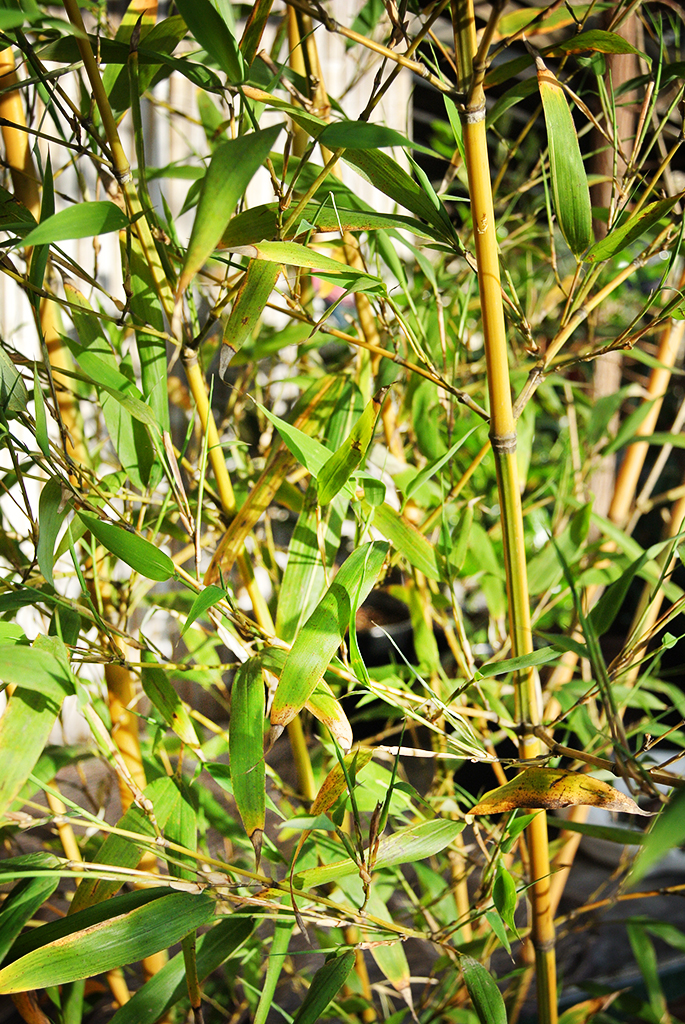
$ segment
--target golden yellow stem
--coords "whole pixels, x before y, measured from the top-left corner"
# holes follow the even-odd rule
[[[129,1001],[131,997],[121,968],[116,968],[106,973],[107,982],[113,997],[118,1006],[122,1006]]]
[[[144,771],[138,735],[138,718],[131,712],[130,707],[135,697],[135,686],[131,671],[124,665],[113,663],[105,665],[105,678],[108,691],[109,710],[112,723],[112,738],[123,759],[125,765],[140,790],[144,790],[147,783]],[[122,808],[124,812],[130,807],[134,797],[124,779],[119,778],[119,786]]]
[[[316,796],[316,787],[309,753],[300,717],[299,715],[287,725],[288,736],[291,746],[299,785],[302,795],[309,801],[313,801]]]
[[[2,123],[2,133],[6,155],[16,197],[22,202],[38,222],[41,208],[39,186],[30,146],[30,136],[26,130],[26,123],[23,101],[19,89],[0,93],[0,117],[21,127],[16,129],[9,124]],[[13,53],[11,47],[0,51],[0,89],[5,90],[18,84]]]
[[[57,794],[59,792],[57,783],[54,779],[50,784],[51,790],[46,790],[46,797],[48,805],[57,819],[55,823],[62,847],[67,858],[74,863],[82,860],[81,851],[70,823],[63,818],[67,812],[67,808]],[[76,878],[76,886],[80,880]]]
[[[638,426],[636,434],[645,437],[651,435],[655,430],[658,418],[685,332],[685,321],[670,321],[662,331],[657,355],[657,359],[662,365],[652,369],[644,401],[651,401],[651,407],[645,418]],[[647,442],[636,441],[627,448],[617,476],[615,489],[608,516],[621,526],[627,520],[633,500],[648,448]],[[678,289],[685,289],[685,269],[678,283]]]
[[[192,352],[184,356],[184,364],[190,390],[197,409],[203,436],[207,438],[209,460],[213,471],[222,507],[226,515],[233,516],[236,511],[235,497],[215,422],[209,403],[206,385],[196,353]],[[273,620],[267,604],[256,583],[249,559],[244,550],[235,558],[254,611],[256,620],[262,628],[272,633],[274,632]]]
[[[516,425],[512,405],[507,346],[499,268],[499,257],[485,126],[485,97],[481,86],[486,53],[479,51],[477,67],[473,47],[473,6],[471,0],[453,0],[453,24],[459,28],[460,36],[455,51],[460,61],[459,79],[473,82],[462,116],[465,159],[468,178],[486,358],[488,391],[490,402],[490,438],[495,459],[501,512],[512,653],[517,657],[533,651],[522,513],[516,454]],[[539,1015],[543,1024],[553,1024],[557,1019],[555,937],[550,898],[548,840],[545,814],[537,813],[527,830],[531,883],[531,937],[535,951]],[[516,690],[520,756],[522,760],[537,757],[541,744],[534,731],[543,716],[536,672],[530,669],[517,674]]]

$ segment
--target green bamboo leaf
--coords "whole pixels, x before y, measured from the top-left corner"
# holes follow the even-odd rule
[[[643,921],[636,919],[627,921],[626,929],[634,957],[644,981],[651,1013],[651,1019],[655,1021],[667,1021],[670,1015],[660,977],[657,954],[654,944],[648,934],[648,929]]]
[[[328,124],[318,136],[318,142],[332,150],[339,148],[355,150],[375,150],[392,147],[400,147],[419,151],[434,157],[438,154],[434,151],[411,140],[407,136],[392,128],[366,121],[345,120]]]
[[[505,925],[499,913],[496,910],[492,909],[485,912],[485,918],[502,946],[511,956],[511,945]]]
[[[326,1008],[342,987],[354,965],[356,955],[354,951],[350,951],[337,955],[326,961],[322,967],[315,974],[302,1004],[293,1019],[293,1024],[315,1024]]]
[[[34,669],[35,678],[29,679],[30,689],[19,684],[10,697],[0,720],[0,821],[21,790],[41,755],[59,713],[64,697],[74,689],[69,680],[64,677],[64,670],[60,663],[45,652],[14,646],[10,649],[3,646],[0,650],[0,680],[10,683]],[[11,673],[7,667],[7,662],[14,662]],[[25,655],[41,656],[32,658]]]
[[[226,590],[211,584],[202,589],[194,600],[180,634],[182,637],[191,625],[210,608],[222,600],[228,597]]]
[[[89,926],[79,928],[84,912],[67,917],[63,921],[72,929],[50,942],[46,934],[35,936],[40,945],[0,971],[0,993],[8,994],[62,984],[96,975],[142,959],[179,941],[193,929],[209,922],[214,915],[215,901],[208,895],[183,892],[168,893],[167,889],[158,889],[148,903],[120,913],[117,898],[90,910],[107,908],[109,917]]]
[[[138,92],[141,96],[150,86],[162,66],[147,64],[141,69],[138,53],[142,41],[148,51],[161,50],[167,55],[171,54],[187,33],[187,27],[180,15],[164,19],[155,26],[155,15],[146,10],[143,14],[129,6],[120,23],[114,40],[128,46],[130,51],[131,38],[139,18],[138,39],[135,54],[136,64],[138,68]],[[131,106],[129,67],[111,64],[105,67],[102,79],[112,111],[117,119]]]
[[[267,303],[272,293],[281,270],[279,264],[258,259],[251,259],[225,326],[220,356],[219,373],[223,380],[231,361],[244,344],[253,334],[261,318]]]
[[[174,803],[166,825],[165,833],[169,840],[189,851],[197,851],[197,800],[196,791],[189,786],[184,777],[173,779],[180,798]],[[176,851],[168,866],[169,875],[192,882],[197,878],[197,863],[191,856]]]
[[[355,471],[361,464],[372,440],[385,393],[385,389],[381,389],[371,400],[343,443],[327,461],[320,471],[317,478],[318,488],[318,503],[322,506],[326,505],[339,493]]]
[[[316,270],[321,274],[330,274],[358,290],[385,292],[385,286],[380,279],[322,254],[303,245],[292,241],[261,241],[252,245],[233,247],[231,251],[257,260]]]
[[[354,167],[379,190],[418,217],[426,221],[436,228],[442,238],[453,241],[454,231],[442,204],[438,210],[409,174],[405,171],[390,157],[381,151],[359,150],[349,150],[343,155],[343,159]]]
[[[504,92],[487,111],[486,123],[488,128],[492,127],[506,111],[517,104],[523,99],[531,95],[538,90],[538,84],[534,78],[527,78],[521,81],[518,81],[509,89]],[[528,58],[523,59],[528,63]]]
[[[323,675],[346,633],[351,616],[368,595],[380,572],[387,553],[387,544],[379,542],[371,542],[355,550],[342,565],[318,606],[300,630],[287,657],[274,698],[271,711],[272,741],[302,708]]]
[[[227,74],[228,80],[231,84],[237,84],[243,81],[245,76],[245,63],[230,26],[210,0],[179,0],[176,5],[179,11],[196,40],[218,64],[219,68]]]
[[[266,1020],[272,1005],[273,999],[281,972],[282,972],[290,941],[295,925],[294,917],[279,915],[274,926],[274,934],[263,981],[259,1000],[253,1020],[253,1024],[266,1024]]]
[[[409,1006],[412,1007],[411,984],[411,974],[403,944],[399,940],[387,943],[387,932],[370,929],[364,931],[364,939],[371,943],[370,949],[375,962],[395,990],[401,994]],[[386,904],[375,889],[371,889],[366,905],[366,913],[373,917],[390,922],[394,919]]]
[[[588,51],[619,54],[635,54],[640,56],[651,66],[650,58],[632,45],[627,39],[615,33],[603,30],[595,29],[574,35],[569,39],[545,49],[545,55],[557,56],[567,53],[578,53]]]
[[[0,225],[4,231],[16,231],[20,233],[35,227],[37,222],[32,213],[7,189],[0,187]]]
[[[250,659],[238,669],[232,687],[229,739],[229,759],[231,778],[235,800],[247,834],[253,845],[258,870],[265,819],[265,771],[264,748],[265,690],[261,665],[256,659]]]
[[[19,244],[23,246],[33,246],[74,239],[95,237],[99,235],[122,230],[129,226],[129,220],[117,205],[109,201],[79,202],[49,217],[26,235]]]
[[[375,870],[423,860],[440,852],[451,843],[464,828],[464,823],[445,819],[433,819],[401,829],[387,837],[381,839],[375,864]],[[294,875],[292,884],[299,889],[326,884],[339,878],[358,873],[359,867],[350,858],[320,867],[305,870]]]
[[[361,506],[365,515],[370,517],[373,525],[407,560],[411,564],[433,580],[442,580],[443,574],[436,549],[416,528],[395,509],[386,503],[373,507],[364,499]]]
[[[183,953],[179,953],[170,960],[131,997],[111,1018],[110,1024],[139,1024],[143,1021],[153,1021],[165,1017],[170,1009],[188,995]],[[222,919],[208,932],[197,939],[197,974],[200,981],[204,980],[220,966],[235,955],[249,937],[255,925],[252,918],[234,913]]]
[[[488,970],[470,956],[459,954],[459,962],[464,980],[475,1010],[482,1024],[507,1024],[507,1014],[502,995]]]
[[[156,657],[149,651],[143,651],[142,655],[141,682],[143,690],[153,705],[159,712],[165,722],[179,737],[182,741],[192,747],[198,746],[198,738],[189,714],[175,690],[166,671],[156,666]]]
[[[640,238],[646,232],[664,218],[668,216],[681,197],[677,195],[648,205],[619,225],[612,228],[604,238],[593,244],[583,257],[584,262],[595,263],[607,260],[621,252]]]
[[[340,230],[353,232],[402,229],[420,237],[435,238],[437,233],[420,221],[405,215],[379,213],[369,209],[351,209],[342,204],[351,201],[351,197],[344,195],[334,205],[308,204],[302,212],[302,221],[315,224],[318,233],[332,232],[339,236]],[[258,243],[266,239],[273,239],[277,233],[279,212],[278,203],[249,208],[232,218],[220,241],[222,245],[229,248]],[[291,238],[301,232],[301,223],[292,225],[288,233]]]
[[[0,343],[0,408],[7,419],[11,419],[18,414],[27,411],[29,395],[22,377],[11,358]]]
[[[0,682],[35,691],[54,701],[61,701],[65,695],[69,695],[75,693],[75,680],[67,664],[51,651],[20,645],[5,645],[0,645]],[[39,635],[35,642],[37,644],[43,639],[48,639]]]
[[[45,484],[40,495],[38,516],[39,534],[36,555],[40,570],[47,582],[54,586],[53,572],[55,544],[59,531],[69,509],[69,502],[63,502],[62,485],[58,478],[52,477]]]
[[[578,258],[586,251],[593,242],[591,205],[587,178],[576,131],[565,93],[553,73],[548,70],[540,57],[535,56],[537,74],[548,137],[550,171],[554,208],[561,232],[573,254]]]
[[[559,651],[550,646],[513,658],[487,664],[477,670],[476,678],[488,678],[548,663],[559,659]]]
[[[136,868],[143,854],[154,843],[156,832],[150,819],[141,808],[133,804],[119,820],[116,825],[120,830],[140,836],[140,841],[112,833],[107,836],[92,859],[96,863],[124,868]],[[83,878],[69,907],[69,915],[111,899],[125,883],[120,879],[104,878]],[[144,789],[144,797],[152,804],[158,828],[163,830],[181,797],[180,793],[172,778],[164,776],[153,781]]]
[[[323,558],[313,556],[312,540],[317,534],[316,480],[311,480],[304,498],[304,506],[299,516],[288,547],[288,559],[282,581],[277,613],[276,627],[277,635],[287,642],[292,642],[303,623],[308,619],[322,595],[326,586]],[[341,516],[337,516],[332,528],[329,516],[325,537],[324,557],[327,565],[332,565],[339,547]],[[329,513],[338,504],[334,502],[329,508]]]
[[[239,200],[243,195],[249,183],[266,158],[283,126],[277,125],[266,129],[250,133],[224,143],[215,149],[202,183],[198,205],[184,264],[177,290],[177,295],[182,295],[195,275],[201,268],[214,250],[222,236]],[[196,0],[188,0],[191,7]],[[210,7],[209,0],[203,0]]]
[[[583,822],[579,822],[568,819],[557,818],[548,814],[548,822],[561,830],[576,832],[609,842],[617,843],[623,845],[643,845],[646,838],[645,834],[634,829],[622,828],[611,826],[602,826]]]
[[[672,849],[682,844],[685,837],[685,789],[680,789],[674,793],[670,801],[659,814],[644,841],[641,853],[635,864],[631,873],[631,882],[637,883]]]
[[[224,87],[220,77],[208,67],[194,62],[185,57],[177,58],[169,56],[160,49],[148,52],[142,45],[137,51],[139,64],[163,65],[171,71],[175,71],[199,87],[214,92],[220,92]],[[100,63],[126,65],[130,55],[130,44],[111,40],[100,34],[87,36],[94,54]],[[75,37],[65,37],[40,48],[37,54],[42,60],[64,64],[77,63],[82,59]]]
[[[477,428],[474,427],[452,445],[444,455],[437,459],[429,463],[419,471],[404,490],[404,497],[406,501],[422,486],[443,468],[443,466],[450,462],[459,449]]]
[[[333,453],[321,443],[298,428],[279,417],[258,402],[255,402],[260,411],[276,426],[285,444],[294,456],[314,477],[318,477],[319,473],[327,461],[332,457]],[[347,491],[348,496],[352,497],[352,489],[350,486]]]
[[[4,960],[14,941],[33,916],[50,897],[57,887],[60,881],[58,873],[54,871],[50,876],[21,879],[7,895],[0,910],[0,964]],[[32,868],[56,869],[61,866],[61,861],[55,855],[45,852],[38,852],[15,859],[21,862],[21,868],[28,871]]]
[[[155,454],[146,426],[160,431],[151,410],[145,405],[142,395],[135,385],[123,372],[104,334],[100,319],[83,295],[68,281],[64,281],[65,294],[70,304],[70,314],[78,335],[78,341],[66,339],[72,354],[81,368],[94,382],[111,441],[122,465],[134,485],[142,490],[147,486],[155,463]]]
[[[518,901],[515,881],[500,859],[498,864],[492,890],[493,904],[509,929],[516,934],[516,928],[514,916]]]
[[[171,430],[167,381],[167,358],[164,317],[157,291],[158,287],[151,268],[138,239],[134,237],[130,242],[127,254],[130,273],[130,311],[135,330],[136,343],[140,364],[140,378],[143,400],[152,415],[158,433]],[[165,281],[163,287],[163,298],[168,308],[172,308],[173,300],[169,284]],[[157,483],[161,475],[158,461],[154,459],[151,484]],[[148,324],[156,333],[149,332],[140,328]],[[167,269],[168,277],[172,270]]]
[[[144,538],[113,523],[103,521],[88,513],[79,512],[78,516],[90,532],[109,552],[122,560],[141,575],[151,580],[163,582],[175,575],[176,570],[173,562],[169,556]]]

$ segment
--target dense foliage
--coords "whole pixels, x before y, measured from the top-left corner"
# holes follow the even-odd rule
[[[0,112],[5,171],[0,195],[5,305],[20,309],[0,345],[0,674],[7,700],[0,722],[0,882],[0,986],[26,1021],[224,1020],[494,1022],[566,1019],[669,1020],[653,938],[682,953],[685,936],[669,919],[631,918],[626,934],[646,987],[621,995],[609,979],[566,1002],[555,968],[554,937],[591,920],[582,904],[567,918],[557,913],[581,835],[610,844],[619,865],[609,899],[620,902],[685,836],[677,761],[685,739],[681,675],[682,387],[671,382],[683,335],[681,13],[667,5],[575,3],[511,10],[456,0],[430,4],[369,0],[350,17],[338,2],[177,0],[168,13],[137,0],[115,17],[104,2],[50,6],[30,0],[0,3]],[[324,39],[334,45],[364,104],[328,92]],[[391,127],[382,120],[410,81],[429,116]],[[161,161],[150,127],[164,123],[184,144]]]

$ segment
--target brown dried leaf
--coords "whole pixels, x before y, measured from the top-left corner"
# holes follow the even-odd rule
[[[632,814],[646,815],[650,813],[639,808],[635,801],[606,783],[583,773],[537,767],[531,767],[506,784],[487,793],[469,813],[479,815],[507,812],[517,808],[531,808],[556,809],[574,805],[591,805]]]

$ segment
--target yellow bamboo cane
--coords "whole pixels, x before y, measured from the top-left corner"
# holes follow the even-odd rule
[[[475,51],[473,6],[470,0],[454,0],[452,8],[456,36],[455,47],[460,85],[465,92],[462,121],[478,276],[490,405],[490,438],[495,460],[501,513],[512,651],[515,656],[527,655],[533,651],[522,513],[516,454],[516,422],[513,414],[506,335],[499,269],[499,258],[485,126],[485,100],[483,82],[488,41],[487,30],[479,50]],[[554,1024],[557,1018],[556,969],[553,919],[550,902],[548,841],[545,814],[536,814],[527,831],[531,878],[531,936],[536,960],[539,1020],[545,1024]],[[516,689],[520,755],[523,760],[535,757],[540,753],[540,744],[533,730],[541,722],[542,710],[536,673],[531,669],[517,673]]]

